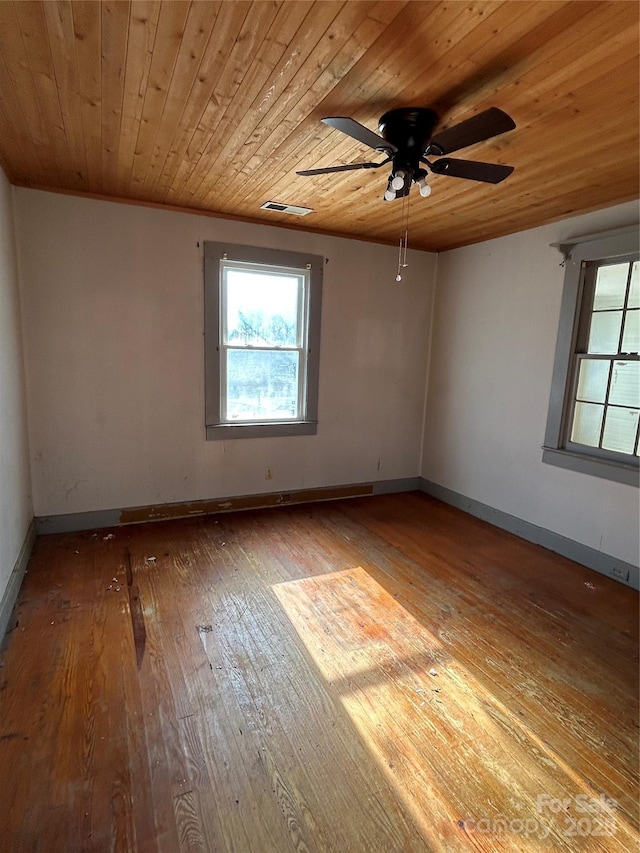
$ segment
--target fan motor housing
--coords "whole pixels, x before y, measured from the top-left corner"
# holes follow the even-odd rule
[[[399,108],[387,112],[379,119],[379,131],[384,139],[396,146],[402,154],[418,161],[432,136],[438,122],[438,115],[432,110],[425,108]]]

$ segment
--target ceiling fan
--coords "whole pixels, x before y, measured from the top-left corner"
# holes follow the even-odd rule
[[[308,176],[363,169],[375,169],[392,162],[392,169],[384,196],[387,201],[408,196],[412,183],[417,183],[421,195],[425,197],[431,193],[427,169],[436,174],[495,184],[501,182],[511,174],[514,167],[505,165],[458,159],[444,156],[463,148],[499,135],[516,127],[514,120],[500,109],[493,107],[434,135],[439,119],[433,110],[425,108],[402,108],[388,111],[380,118],[378,127],[381,136],[349,117],[328,117],[321,120],[326,124],[386,155],[382,162],[364,162],[298,171],[297,175]],[[433,161],[429,157],[440,158]]]

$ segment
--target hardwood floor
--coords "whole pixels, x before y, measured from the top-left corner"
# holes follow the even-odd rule
[[[241,853],[459,851],[632,851],[638,846],[638,596],[632,590],[418,493],[410,493],[38,538],[0,660],[0,846],[3,851],[237,851]]]

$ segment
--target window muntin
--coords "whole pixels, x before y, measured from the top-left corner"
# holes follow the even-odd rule
[[[306,415],[306,370],[309,269],[302,270],[268,267],[223,259],[220,263],[221,286],[220,299],[221,423],[258,423],[305,420]]]
[[[622,462],[632,462],[639,452],[638,442],[640,417],[640,381],[638,348],[640,313],[638,259],[629,258],[612,261],[600,260],[583,263],[583,290],[572,372],[573,376],[572,391],[567,421],[566,448],[574,452],[589,453]]]

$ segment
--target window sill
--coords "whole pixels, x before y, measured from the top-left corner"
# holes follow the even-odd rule
[[[317,421],[287,421],[283,422],[277,422],[246,424],[230,424],[206,425],[206,440],[224,440],[244,438],[259,438],[282,437],[305,435],[315,435],[317,431]]]
[[[584,455],[559,448],[543,447],[542,462],[578,472],[637,487],[640,485],[640,474],[637,466],[631,464],[627,465],[609,460]]]

